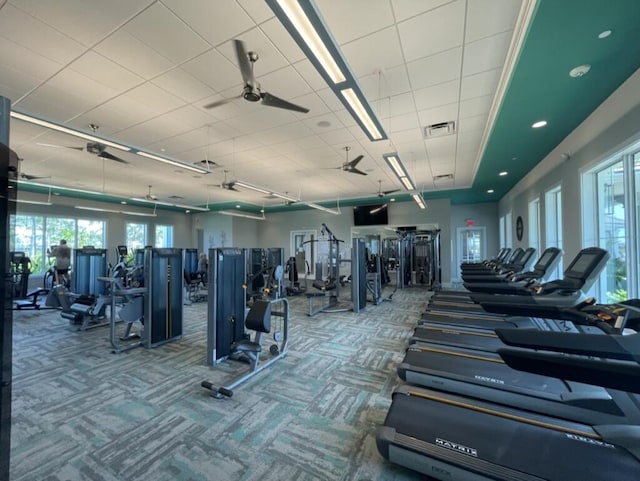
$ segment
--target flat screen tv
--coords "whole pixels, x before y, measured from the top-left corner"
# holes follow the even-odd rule
[[[388,225],[388,204],[377,204],[375,205],[367,205],[357,206],[353,208],[354,216],[354,225],[357,226],[380,225]]]

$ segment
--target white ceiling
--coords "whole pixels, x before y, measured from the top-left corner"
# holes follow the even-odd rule
[[[89,153],[40,145],[84,146],[83,140],[16,121],[11,123],[10,146],[20,155],[22,173],[45,177],[40,182],[92,190],[125,197],[145,195],[149,187],[161,199],[182,195],[180,203],[195,205],[234,200],[268,205],[280,202],[249,191],[233,192],[219,188],[227,169],[227,180],[239,179],[314,201],[369,197],[376,193],[381,179],[383,191],[401,187],[381,157],[385,153],[397,151],[420,190],[470,187],[482,138],[520,10],[521,0],[317,0],[316,4],[390,140],[370,142],[263,0],[10,0],[0,11],[0,94],[10,99],[16,110],[87,130],[89,124],[99,124],[99,135],[192,163],[206,158],[221,166],[201,176],[112,148],[108,151],[131,162],[127,165],[101,159]],[[238,100],[210,110],[202,108],[209,102],[239,95],[243,86],[231,39],[241,39],[260,56],[254,71],[264,90],[311,110],[307,115]],[[426,141],[422,129],[427,124],[457,120],[458,134]],[[345,160],[345,146],[351,147],[349,158],[365,155],[358,167],[368,173],[366,177],[336,170]],[[434,175],[454,174],[454,181],[433,182]]]

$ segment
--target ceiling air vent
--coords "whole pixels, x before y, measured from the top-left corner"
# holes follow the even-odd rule
[[[426,139],[437,137],[440,137],[453,134],[455,132],[456,126],[455,121],[445,122],[437,123],[429,125],[424,128],[424,134]]]
[[[453,180],[454,176],[454,175],[450,173],[451,174],[446,174],[438,175],[434,176],[433,179],[435,181]]]

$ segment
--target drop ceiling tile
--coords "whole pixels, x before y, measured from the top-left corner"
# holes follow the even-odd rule
[[[356,77],[359,77],[376,73],[380,70],[396,67],[403,64],[402,53],[398,36],[395,26],[392,26],[375,32],[342,45],[341,49],[344,57]]]
[[[285,57],[291,64],[307,58],[306,56],[282,24],[277,18],[274,17],[259,26],[263,32]]]
[[[207,85],[194,77],[181,68],[175,68],[153,79],[152,83],[171,93],[177,97],[189,103],[196,102],[214,95],[214,91]]]
[[[416,105],[414,101],[414,97],[411,92],[407,92],[402,94],[391,96],[388,102],[388,114],[391,116],[396,116],[415,111],[416,109]]]
[[[181,20],[161,3],[156,3],[126,24],[123,29],[142,42],[151,47],[159,54],[168,59],[174,64],[178,64],[196,56],[212,47],[196,34]]]
[[[415,102],[417,110],[425,110],[453,103],[458,101],[459,93],[459,81],[457,80],[456,80],[414,91]]]
[[[439,84],[460,78],[462,58],[462,48],[455,48],[442,52],[408,63],[409,78],[411,85],[414,90],[421,88]]]
[[[305,120],[311,118],[316,118],[325,116],[330,110],[321,98],[315,93],[309,93],[307,94],[287,99],[297,105],[299,105],[309,109],[308,113],[293,112],[294,116],[301,120]]]
[[[125,68],[147,79],[153,78],[161,73],[170,69],[173,65],[169,60],[158,53],[153,49],[133,36],[129,33],[121,29],[115,32],[94,47],[95,51],[116,62]]]
[[[260,104],[255,104],[255,110],[249,114],[236,117],[227,121],[228,125],[236,129],[242,134],[252,134],[258,131],[266,130],[273,127],[297,122],[291,112],[281,109],[264,106]]]
[[[169,116],[164,115],[138,124],[125,130],[118,132],[118,139],[129,144],[146,148],[151,144],[161,139],[178,134],[185,131],[185,126]]]
[[[444,137],[427,139],[425,142],[426,151],[431,163],[444,162],[453,162],[456,151],[457,137],[456,135],[449,135]]]
[[[338,129],[342,127],[341,123],[337,116],[333,113],[325,113],[327,114],[311,117],[309,117],[302,120],[302,123],[308,127],[311,131],[319,135],[331,131]],[[329,123],[329,126],[324,126],[324,123]],[[318,124],[323,123],[322,126]]]
[[[254,22],[243,8],[235,0],[217,0],[213,2],[209,0],[190,0],[186,2],[182,0],[163,0],[164,4],[201,36],[212,46],[216,46],[235,37],[239,33],[254,27]]]
[[[320,90],[327,88],[327,84],[310,61],[308,60],[302,60],[294,64],[294,67],[302,77],[315,91]]]
[[[281,153],[279,146],[298,138],[302,138],[311,135],[313,132],[302,122],[296,122],[294,123],[272,128],[256,133],[251,137],[265,146],[271,146],[275,152]]]
[[[469,43],[465,47],[465,60],[463,68],[463,76],[467,76],[503,66],[506,55],[511,41],[512,31],[509,31]]]
[[[0,61],[4,67],[10,68],[40,82],[49,78],[62,68],[62,65],[47,58],[39,54],[0,35]]]
[[[318,96],[323,100],[330,110],[336,112],[345,108],[341,101],[338,97],[334,91],[328,88],[326,88],[321,90],[317,91]]]
[[[458,116],[458,102],[430,109],[418,111],[418,116],[420,121],[420,125],[423,127],[434,124],[451,121],[456,121]]]
[[[344,129],[336,129],[331,131],[319,134],[319,137],[327,144],[333,146],[344,146],[348,145],[354,141],[354,138],[348,130]]]
[[[46,58],[58,63],[65,64],[82,54],[85,50],[84,46],[43,22],[29,15],[10,4],[6,4],[2,10],[0,17],[0,30],[3,36]]]
[[[406,66],[403,64],[396,67],[381,70],[368,75],[358,77],[359,84],[366,98],[371,102],[381,98],[386,100],[391,96],[397,95],[408,92],[410,89],[409,79]]]
[[[262,76],[260,80],[261,88],[263,92],[268,92],[271,94],[288,101],[292,98],[311,93],[313,91],[292,66],[288,66]]]
[[[341,110],[335,111],[333,112],[344,127],[350,128],[358,126],[356,122],[352,115],[344,108]]]
[[[394,0],[392,3],[392,7],[397,21],[399,22],[415,16],[430,10],[434,10],[439,7],[451,2],[451,0]]]
[[[462,44],[463,15],[465,2],[454,2],[412,18],[398,24],[402,47],[405,59],[408,62],[443,51],[458,47]]]
[[[487,120],[487,114],[470,117],[465,118],[460,120],[458,125],[458,129],[459,133],[480,130],[478,131],[483,131],[485,127]]]
[[[470,42],[505,31],[513,29],[515,25],[521,6],[522,0],[475,0],[468,3],[466,41]]]
[[[258,0],[237,0],[247,13],[254,21],[257,24],[263,23],[274,16],[273,12],[266,3],[266,2]]]
[[[148,82],[129,91],[122,96],[136,103],[141,104],[148,108],[150,111],[154,112],[156,116],[173,110],[184,105],[184,101],[161,88],[149,82]]]
[[[173,118],[189,129],[199,128],[214,123],[210,116],[209,116],[201,110],[191,105],[185,105],[165,115]]]
[[[115,91],[122,92],[131,88],[144,82],[143,78],[128,70],[107,58],[93,51],[88,51],[79,58],[69,65],[69,69],[79,73],[89,78],[102,85],[107,86]]]
[[[461,100],[464,100],[487,95],[492,95],[495,93],[500,77],[502,73],[502,69],[499,68],[462,78]]]
[[[254,64],[254,76],[260,82],[261,77],[271,72],[279,69],[288,65],[288,61],[286,59],[260,29],[256,27],[250,30],[237,35],[235,38],[243,41],[247,52],[253,51],[258,54],[258,59]],[[234,46],[232,42],[225,42],[215,49],[223,55],[237,67],[237,60]],[[238,82],[243,83],[238,69]]]
[[[420,128],[419,120],[415,112],[412,112],[398,116],[392,117],[388,120],[386,124],[387,132],[390,133],[411,129]]]
[[[30,76],[20,71],[4,65],[3,67],[2,78],[0,82],[0,95],[11,100],[13,104],[17,103],[24,95],[39,85],[40,80]]]
[[[418,128],[415,128],[402,131],[394,132],[390,137],[394,143],[401,143],[417,141],[423,139],[422,131]]]
[[[67,1],[68,8],[61,8],[58,2],[52,2],[37,0],[12,0],[11,3],[70,37],[87,46],[93,45],[124,22],[151,4],[153,0],[111,0],[107,2],[100,0],[83,0]]]
[[[239,70],[235,65],[216,50],[212,49],[182,65],[183,69],[197,79],[219,92],[228,89],[237,85],[237,95],[241,94],[242,82],[242,78]]]
[[[351,0],[347,2],[337,2],[333,0],[318,0],[317,5],[318,9],[332,35],[340,46],[341,45],[387,27],[394,23],[393,14],[389,2],[376,2],[373,9],[371,0]]]
[[[464,118],[479,115],[486,115],[489,113],[494,96],[492,95],[487,95],[462,101],[460,105],[460,118]]]

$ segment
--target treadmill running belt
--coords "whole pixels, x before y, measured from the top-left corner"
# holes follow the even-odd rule
[[[590,426],[522,412],[486,403],[476,402],[460,397],[443,395],[434,391],[419,390],[425,397],[396,391],[383,428],[379,430],[377,438],[378,450],[385,458],[438,479],[473,479],[573,481],[637,481],[640,471],[640,463],[628,452],[601,439]],[[452,471],[459,473],[458,468],[474,475],[452,478]]]

